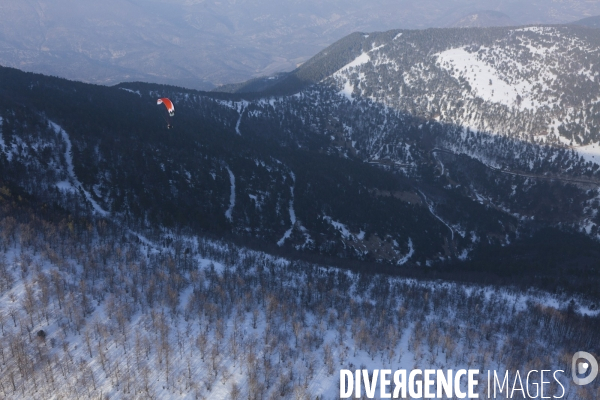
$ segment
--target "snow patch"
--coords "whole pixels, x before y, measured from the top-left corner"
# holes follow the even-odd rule
[[[600,142],[594,143],[584,146],[572,147],[581,157],[583,157],[586,162],[592,162],[590,163],[600,164]]]
[[[241,136],[240,126],[243,114],[246,108],[247,104],[245,103],[241,103],[238,110],[239,114],[239,117],[236,123],[236,125],[235,129],[237,134]]]
[[[365,52],[364,51],[363,53],[346,65],[336,72],[336,74],[345,71],[349,70],[350,68],[354,68],[367,63],[371,60],[369,55]]]
[[[55,185],[59,190],[72,192],[76,192],[76,190],[70,182],[66,181],[59,181],[61,182],[57,182]]]
[[[2,151],[6,153],[6,145],[3,138],[3,133],[2,129],[3,123],[3,119],[4,118],[0,117],[0,146],[2,150]]]
[[[339,222],[334,220],[330,217],[324,214],[323,219],[325,220],[330,224],[337,230],[339,231],[344,239],[349,239],[354,237],[354,236],[349,230],[345,224]]]
[[[294,197],[295,179],[295,174],[290,171],[290,173],[293,182],[291,188],[290,186],[291,198],[289,204],[289,212],[291,223],[290,228],[286,231],[281,239],[277,243],[278,246],[282,246],[284,244],[285,240],[289,238],[296,223],[296,216],[294,208]]]
[[[447,70],[455,79],[464,78],[469,84],[473,95],[489,102],[502,104],[510,107],[515,106],[522,108],[534,108],[531,105],[530,93],[533,91],[534,83],[524,80],[508,83],[505,76],[498,71],[494,66],[488,64],[478,56],[478,53],[466,51],[465,47],[461,47],[447,50],[437,54],[437,63],[440,68]],[[517,96],[521,96],[520,103]]]
[[[414,248],[413,243],[411,238],[409,238],[408,241],[409,250],[407,254],[402,258],[398,261],[398,265],[402,265],[406,263],[414,254]]]
[[[351,101],[353,100],[352,94],[354,90],[354,86],[350,82],[347,76],[347,72],[354,68],[358,67],[367,63],[371,60],[370,56],[365,51],[363,53],[340,69],[335,73],[333,75],[334,78],[343,79],[344,81],[341,89],[339,93]]]
[[[89,192],[83,188],[82,184],[79,181],[74,171],[72,156],[72,145],[69,137],[66,131],[57,124],[51,121],[49,121],[55,133],[61,135],[66,144],[66,148],[64,154],[67,165],[67,170],[69,175],[71,179],[71,184],[74,189],[77,188],[81,190],[84,194],[87,201],[89,201],[95,211],[100,215],[105,217],[109,215],[109,212],[106,211],[94,200]]]
[[[123,87],[119,88],[120,89],[133,94],[137,94],[138,96],[142,97],[141,93],[138,91],[134,91],[130,89],[126,88],[121,88]]]
[[[227,170],[229,174],[230,180],[231,189],[230,196],[230,204],[228,209],[226,210],[225,215],[227,219],[231,222],[233,221],[232,218],[232,212],[234,208],[235,204],[236,197],[235,192],[235,177],[233,173],[229,167],[226,167]]]

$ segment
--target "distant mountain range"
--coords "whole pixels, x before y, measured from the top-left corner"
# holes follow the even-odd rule
[[[494,19],[493,14],[478,12],[482,9],[507,14],[516,25],[531,23],[564,23],[600,13],[600,3],[581,0],[554,2],[514,1],[498,2],[490,0],[424,0],[416,2],[400,2],[393,0],[378,0],[370,1],[350,0],[286,2],[271,0],[229,0],[219,1],[161,0],[106,0],[101,4],[88,0],[22,0],[0,4],[0,65],[99,84],[114,84],[124,81],[146,81],[200,89],[205,89],[284,71],[290,71],[330,44],[353,32],[367,32],[403,28],[407,29],[449,26],[467,15],[471,15],[459,26],[470,26],[486,21],[482,26],[506,24],[506,18]],[[478,18],[475,22],[471,20],[475,11]]]
[[[572,24],[585,26],[593,28],[600,28],[600,16],[593,16],[595,17],[590,17],[586,18],[573,22],[574,23]]]
[[[488,10],[468,14],[450,25],[450,27],[461,27],[465,28],[470,27],[488,27],[509,26],[513,26],[517,25],[509,16],[501,12]]]

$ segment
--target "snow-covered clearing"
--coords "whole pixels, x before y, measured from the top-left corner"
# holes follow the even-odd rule
[[[324,214],[323,219],[325,220],[330,224],[337,230],[338,230],[343,238],[348,239],[356,237],[350,232],[350,231],[345,224],[342,223],[338,221],[334,220],[330,217]],[[364,238],[364,232],[360,231],[363,235]]]
[[[362,53],[352,61],[341,68],[333,74],[333,78],[341,79],[344,81],[342,89],[339,94],[345,96],[348,100],[353,101],[353,96],[354,86],[348,78],[347,75],[354,70],[361,66],[370,62],[372,57],[369,54],[384,47],[384,45],[376,46],[372,43],[372,49],[367,52]]]
[[[596,142],[598,143],[593,143],[586,146],[575,146],[571,148],[574,150],[587,162],[595,163],[600,165],[600,142]]]
[[[550,72],[546,72],[540,80],[540,82],[530,82],[524,79],[510,83],[506,81],[506,77],[493,66],[488,64],[478,56],[478,52],[469,52],[463,48],[453,48],[437,54],[439,66],[447,71],[458,80],[461,77],[467,80],[472,89],[473,95],[481,98],[489,102],[502,104],[511,107],[523,108],[524,109],[532,107],[530,96],[535,85],[539,83],[543,84],[546,80],[551,79]],[[517,96],[521,97],[522,101],[518,101]]]

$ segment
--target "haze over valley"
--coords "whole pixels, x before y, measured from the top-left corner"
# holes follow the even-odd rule
[[[267,0],[194,1],[190,0],[109,0],[99,3],[92,0],[24,0],[0,4],[0,65],[72,79],[110,85],[125,81],[141,81],[170,84],[204,90],[222,84],[241,82],[251,78],[292,70],[324,48],[352,32],[370,32],[402,28],[407,29],[454,26],[486,26],[485,11],[475,25],[464,18],[485,10],[503,13],[507,17],[497,20],[506,25],[506,18],[518,25],[536,23],[565,23],[600,14],[600,3],[580,0],[558,1],[520,1],[428,0],[417,2],[389,0],[361,1],[314,1],[286,2]]]

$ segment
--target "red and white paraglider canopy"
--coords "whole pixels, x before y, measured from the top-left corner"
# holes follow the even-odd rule
[[[174,106],[171,100],[167,98],[159,98],[157,101],[157,105],[164,104],[168,111],[170,116],[174,116]]]

